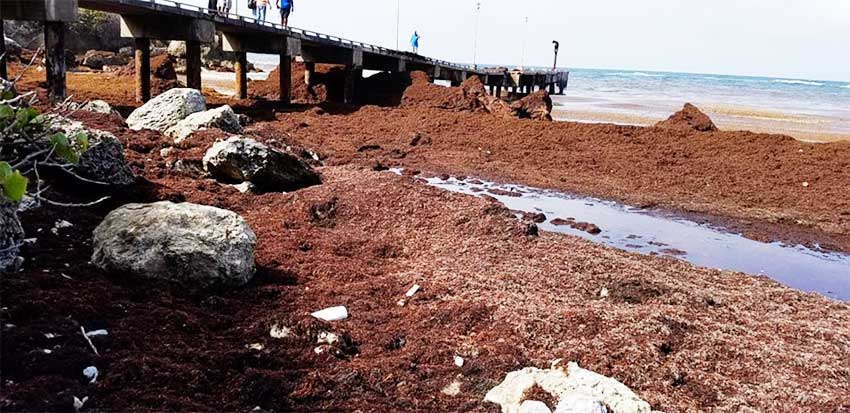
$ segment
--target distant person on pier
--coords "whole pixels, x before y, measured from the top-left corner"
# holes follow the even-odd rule
[[[208,3],[208,9],[209,13],[214,15],[217,14],[217,0],[209,0]]]
[[[292,11],[294,11],[294,0],[277,0],[277,6],[280,10],[281,18],[281,22],[284,27],[288,27],[288,19]]]
[[[229,14],[232,7],[232,0],[218,0],[218,6],[220,13],[226,16]]]
[[[411,38],[411,43],[412,49],[414,54],[418,54],[419,42],[420,36],[419,36],[417,31],[414,31],[414,33]]]
[[[261,22],[265,22],[266,16],[266,12],[269,5],[269,0],[255,0],[254,16],[257,21]]]

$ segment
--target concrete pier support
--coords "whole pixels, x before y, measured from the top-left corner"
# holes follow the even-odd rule
[[[304,78],[305,84],[309,93],[312,93],[313,82],[315,77],[315,63],[311,62],[305,62],[304,64],[305,68],[304,73]]]
[[[549,85],[549,89],[548,93],[551,95],[554,95],[555,93],[555,83],[550,83]]]
[[[65,40],[65,33],[66,25],[64,22],[46,21],[44,25],[46,60],[46,75],[48,94],[52,102],[62,102],[66,97],[66,83]]]
[[[502,87],[501,85],[497,85],[496,88],[495,96],[498,98],[501,98],[502,92]]]
[[[0,17],[0,37],[4,37],[4,41],[0,42],[0,78],[4,79],[8,79],[6,59],[5,55],[6,51],[5,47],[4,22]]]
[[[144,103],[148,101],[151,97],[150,56],[150,40],[146,38],[134,38],[135,60],[135,97],[137,102]]]
[[[201,68],[202,64],[201,59],[201,42],[190,40],[186,42],[186,67],[187,87],[194,89],[201,90],[202,86],[201,73]]]
[[[346,68],[344,90],[344,103],[348,104],[352,104],[354,101],[357,88],[357,85],[362,77],[363,70],[362,66],[348,66]]]
[[[450,84],[453,87],[457,87],[461,86],[462,82],[460,81],[451,81]]]
[[[248,78],[247,75],[248,69],[247,52],[237,52],[237,56],[235,64],[236,88],[236,95],[238,99],[246,99],[248,94],[247,87],[248,86],[247,82]]]
[[[279,69],[280,67],[279,90],[279,101],[282,103],[287,104],[291,103],[291,77],[292,57],[288,52],[280,55],[280,62]]]

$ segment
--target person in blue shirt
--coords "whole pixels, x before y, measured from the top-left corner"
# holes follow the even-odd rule
[[[411,44],[413,51],[414,54],[418,54],[419,41],[420,37],[417,31],[414,31],[414,33],[411,38]]]
[[[288,19],[290,14],[294,9],[294,0],[277,0],[277,6],[280,10],[282,26],[288,27]]]

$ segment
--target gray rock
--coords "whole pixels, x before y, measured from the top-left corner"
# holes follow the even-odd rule
[[[234,212],[213,207],[187,203],[176,204],[164,201],[151,204],[128,204],[110,212],[94,232],[92,262],[103,269],[120,274],[127,273],[142,277],[172,281],[191,286],[229,285],[236,286],[245,284],[253,277],[255,269],[254,255],[256,236],[243,218]]]
[[[134,47],[130,46],[126,46],[128,47],[123,47],[119,49],[118,54],[122,56],[124,56],[128,58],[131,58],[135,56],[135,51]]]
[[[3,96],[8,94],[10,96],[4,96],[7,98],[15,98],[18,94],[14,83],[10,81],[0,78],[0,100],[2,100]]]
[[[89,50],[84,55],[80,64],[90,68],[100,70],[104,68],[104,66],[123,66],[129,63],[129,58],[112,52],[95,50]]]
[[[83,152],[78,163],[74,167],[74,172],[86,178],[111,185],[120,187],[132,184],[136,178],[132,170],[128,165],[124,156],[122,143],[111,133],[86,127],[80,122],[60,116],[53,115],[49,116],[52,132],[64,132],[68,137],[81,133],[87,133],[89,140],[89,146],[87,151]]]
[[[230,183],[249,181],[255,185],[257,190],[262,192],[281,191],[290,191],[314,185],[321,184],[321,178],[312,168],[294,155],[271,148],[252,139],[239,136],[234,136],[222,141],[218,141],[208,149],[203,159],[204,168],[217,180]]]
[[[206,103],[204,97],[198,90],[186,88],[175,88],[167,91],[157,96],[132,112],[126,121],[129,127],[134,130],[148,129],[163,132],[193,113],[206,111]]]
[[[20,245],[23,243],[24,233],[16,213],[16,204],[0,199],[0,273],[15,271],[19,268],[23,260],[18,254]]]
[[[183,41],[178,41],[174,40],[169,42],[167,50],[168,55],[175,58],[182,59],[186,57],[186,43]]]
[[[22,51],[22,47],[19,43],[12,39],[4,36],[5,49],[7,54],[11,56],[20,56]]]
[[[81,109],[86,111],[105,114],[111,114],[112,110],[111,106],[106,102],[102,100],[93,100],[84,105]]]
[[[228,104],[220,107],[202,112],[193,113],[170,128],[165,131],[165,135],[174,138],[174,144],[179,145],[195,132],[195,131],[208,128],[217,128],[230,133],[242,133],[243,130],[238,116]]]
[[[559,399],[559,403],[556,409],[556,413],[652,413],[649,404],[641,399],[625,385],[616,380],[579,367],[575,362],[569,362],[566,370],[559,367],[544,369],[530,367],[508,373],[502,383],[491,389],[485,396],[485,401],[500,404],[502,413],[517,413],[525,396],[525,392],[536,386]]]

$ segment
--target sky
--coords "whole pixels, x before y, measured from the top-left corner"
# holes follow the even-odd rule
[[[414,29],[420,33],[420,54],[461,63],[476,63],[515,66],[551,66],[553,62],[553,39],[560,42],[558,67],[641,70],[781,77],[800,79],[850,81],[850,0],[716,0],[699,2],[680,0],[372,0],[295,0],[295,9],[290,19],[292,26],[383,46],[395,47],[397,14],[399,18],[399,46],[406,49]],[[235,0],[241,14],[248,15],[247,0]],[[280,22],[276,8],[269,13],[269,19]],[[204,6],[208,0],[178,0]],[[475,45],[476,20],[478,28],[477,49]]]

